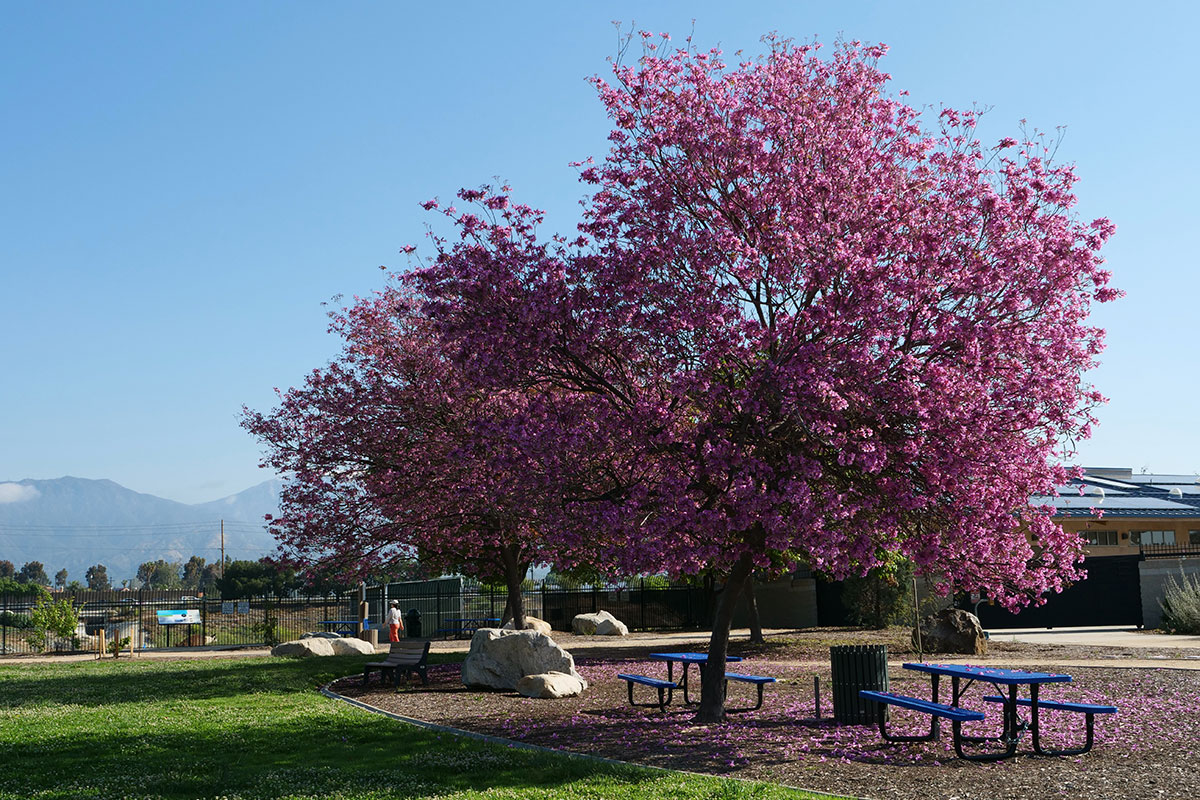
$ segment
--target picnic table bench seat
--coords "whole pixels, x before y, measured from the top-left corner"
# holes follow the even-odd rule
[[[419,675],[423,686],[428,684],[427,671],[427,660],[431,644],[429,640],[405,639],[391,644],[388,656],[384,661],[370,662],[364,665],[364,685],[369,682],[370,673],[376,670],[380,672],[382,681],[391,673],[394,684],[398,685],[401,673],[415,673]]]
[[[1045,755],[1075,755],[1088,752],[1093,747],[1094,737],[1094,715],[1099,714],[1116,714],[1117,710],[1116,706],[1073,702],[1043,700],[1039,698],[1038,709],[1061,710],[1085,714],[1085,742],[1080,748],[1050,749],[1042,747],[1038,730],[1034,727],[1034,747],[1036,752]],[[1000,703],[1007,702],[1003,696],[988,695],[983,698],[987,702]],[[1032,700],[1028,698],[1017,698],[1016,702],[1018,706],[1032,707]]]
[[[1039,709],[1065,710],[1089,714],[1098,714],[1117,713],[1116,706],[1073,702],[1055,701],[1039,699],[1038,703]],[[1005,702],[1005,697],[989,695],[984,697],[985,702],[1001,703]],[[1022,706],[1031,707],[1032,701],[1028,698],[1017,698],[1017,704]]]
[[[742,682],[755,684],[757,688],[757,701],[754,706],[745,708],[725,708],[727,712],[732,713],[757,710],[762,706],[763,700],[763,689],[765,684],[777,682],[777,678],[766,676],[760,676],[736,673],[725,673],[726,687],[725,685],[727,695],[727,681],[732,680]]]
[[[859,691],[861,697],[885,704],[893,705],[952,720],[965,721],[979,721],[985,718],[984,713],[940,703],[891,693],[866,690]]]
[[[915,742],[934,741],[940,733],[939,720],[943,718],[950,720],[955,729],[956,748],[960,740],[959,727],[964,721],[977,721],[985,719],[985,715],[981,712],[950,705],[892,693],[867,690],[860,690],[859,696],[879,703],[877,720],[881,736],[888,742]],[[931,715],[929,734],[915,736],[888,734],[885,705],[893,705]]]
[[[672,694],[675,689],[679,688],[679,684],[672,681],[658,679],[636,674],[626,674],[618,673],[617,677],[627,682],[629,702],[633,706],[657,707],[664,711],[671,700]],[[658,690],[658,703],[638,703],[634,701],[633,688],[635,683],[648,686]]]

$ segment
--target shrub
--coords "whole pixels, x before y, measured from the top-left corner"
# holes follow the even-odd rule
[[[1200,576],[1187,576],[1181,573],[1179,582],[1173,578],[1168,579],[1164,597],[1160,602],[1162,613],[1161,628],[1170,634],[1186,634],[1195,635],[1200,634]]]
[[[878,629],[894,624],[905,622],[911,613],[912,603],[911,587],[912,577],[912,565],[906,560],[896,558],[869,571],[865,576],[848,578],[843,583],[842,600],[852,623]]]
[[[32,633],[29,640],[34,649],[39,651],[47,636],[52,634],[62,640],[70,641],[74,649],[78,647],[77,631],[79,622],[78,610],[74,607],[70,599],[65,597],[56,601],[46,594],[39,597],[37,604],[30,613],[30,619],[32,623]]]
[[[0,613],[0,626],[18,629],[28,629],[33,627],[33,623],[29,615],[6,611]]]

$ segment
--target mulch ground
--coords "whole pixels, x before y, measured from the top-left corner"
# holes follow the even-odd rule
[[[766,701],[759,711],[729,715],[725,723],[699,726],[678,695],[667,712],[629,706],[625,682],[614,677],[618,671],[665,676],[665,664],[646,661],[645,654],[656,648],[642,644],[575,651],[577,669],[591,685],[579,698],[535,700],[512,693],[469,690],[461,685],[457,663],[430,667],[430,685],[361,686],[361,676],[342,679],[332,689],[398,715],[552,748],[674,769],[748,778],[839,794],[873,798],[984,798],[996,800],[1063,797],[1188,799],[1200,797],[1200,671],[1120,666],[1131,658],[1198,658],[1199,651],[1151,651],[993,643],[990,654],[975,661],[1000,666],[1027,661],[1075,676],[1074,683],[1046,687],[1043,697],[1117,705],[1118,715],[1096,717],[1096,747],[1086,755],[1066,757],[1021,756],[991,765],[965,762],[954,757],[947,723],[942,740],[932,743],[886,744],[874,726],[838,726],[830,718],[828,647],[835,644],[887,643],[891,659],[916,658],[899,631],[869,632],[819,629],[769,638],[765,646],[731,641],[730,653],[744,657],[737,670],[781,679],[766,688]],[[1064,746],[1082,740],[1082,715],[1042,712],[1047,746]],[[889,672],[893,691],[927,698],[928,678],[896,667]],[[929,717],[896,709],[891,722],[895,732],[925,732]],[[991,713],[973,732],[985,734],[997,729],[997,706],[981,702],[982,688],[963,704]],[[754,686],[731,684],[728,706],[753,704]],[[1101,658],[1112,667],[1047,667],[1056,658],[1064,662]],[[815,715],[813,677],[822,680],[822,717]],[[570,652],[573,636],[555,633],[555,639]],[[651,690],[640,686],[639,700],[650,700]],[[671,649],[703,650],[699,645]]]

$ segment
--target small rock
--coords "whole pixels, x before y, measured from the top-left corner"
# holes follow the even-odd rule
[[[985,655],[987,651],[987,641],[979,621],[975,615],[961,609],[947,608],[926,617],[920,621],[920,648],[929,653],[952,653],[974,655]],[[918,648],[917,630],[913,629],[912,642],[914,648]]]
[[[576,615],[572,621],[572,630],[579,635],[606,635],[623,636],[628,635],[628,627],[608,612],[602,610],[595,613]]]
[[[357,638],[338,638],[330,641],[334,655],[375,654],[375,647],[368,642]]]
[[[548,636],[552,634],[552,626],[547,622],[538,618],[526,615],[525,620],[525,630],[534,630]],[[503,630],[513,630],[513,621],[511,620],[502,627]]]
[[[587,682],[578,676],[557,672],[550,672],[541,674],[524,676],[516,683],[515,690],[525,696],[538,699],[555,699],[580,695],[587,686]]]

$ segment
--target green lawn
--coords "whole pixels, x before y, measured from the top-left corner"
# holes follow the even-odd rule
[[[334,677],[355,672],[368,657],[335,657],[300,661],[263,659],[162,662],[130,660],[52,664],[0,664],[0,798],[310,798],[327,800],[405,797],[426,798],[606,798],[810,798],[815,796],[779,787],[610,765],[582,759],[496,746],[457,736],[432,733],[327,699],[313,690]]]

